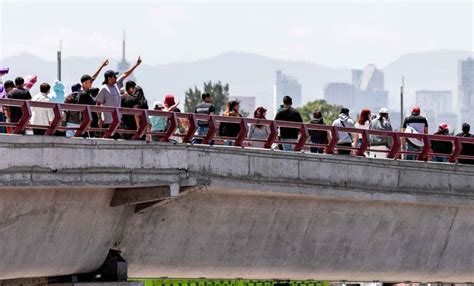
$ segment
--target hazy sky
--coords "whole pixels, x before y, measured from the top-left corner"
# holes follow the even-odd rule
[[[86,56],[120,58],[122,30],[126,28],[127,40],[127,57],[131,62],[139,53],[148,64],[157,64],[202,59],[228,51],[239,51],[255,53],[282,59],[311,61],[329,66],[360,67],[372,62],[382,67],[405,53],[445,49],[474,50],[474,1],[454,2],[425,1],[355,2],[275,2],[271,1],[255,2],[217,2],[107,1],[96,3],[89,1],[84,2],[66,1],[29,1],[25,2],[0,0],[1,19],[0,24],[0,59],[22,52],[26,52],[54,61],[60,37],[62,39],[64,56]]]

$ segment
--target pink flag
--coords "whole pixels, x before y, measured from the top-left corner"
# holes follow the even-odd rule
[[[27,75],[25,79],[25,83],[24,88],[28,90],[32,88],[33,86],[37,81],[37,76],[35,75]]]

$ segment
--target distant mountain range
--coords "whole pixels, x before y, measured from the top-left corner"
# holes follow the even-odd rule
[[[190,62],[156,65],[148,65],[144,62],[135,73],[138,82],[144,89],[149,101],[162,100],[165,93],[171,93],[184,100],[184,92],[190,87],[196,86],[201,87],[204,81],[220,81],[230,84],[230,91],[232,95],[243,96],[256,96],[257,104],[271,108],[275,71],[279,69],[285,73],[296,77],[302,85],[303,93],[303,98],[305,102],[323,97],[323,90],[326,82],[351,82],[351,68],[333,68],[324,66],[311,62],[278,60],[259,55],[239,52],[228,52],[211,58]],[[467,51],[445,50],[406,54],[384,67],[377,67],[385,71],[385,85],[390,95],[390,109],[399,109],[398,104],[401,76],[405,75],[406,95],[407,105],[414,104],[414,91],[421,89],[435,89],[452,90],[454,95],[457,96],[457,66],[458,60],[473,56],[473,52]],[[56,78],[56,63],[44,60],[29,54],[22,54],[0,60],[0,66],[10,67],[11,73],[5,78],[13,78],[19,75],[37,74],[39,82],[53,82]],[[87,73],[92,74],[103,59],[97,58],[75,58],[63,58],[63,81],[69,91],[71,85],[78,82],[81,75]],[[111,65],[107,68],[116,69],[118,60],[111,59]],[[101,85],[102,76],[97,80],[96,85]],[[134,58],[128,60],[133,63]],[[350,67],[360,69],[364,67]]]

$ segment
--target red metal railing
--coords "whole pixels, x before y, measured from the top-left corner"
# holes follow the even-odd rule
[[[401,158],[405,155],[415,155],[418,160],[431,160],[432,156],[447,157],[449,162],[453,163],[460,159],[467,159],[474,160],[474,138],[393,132],[380,131],[312,124],[245,118],[218,116],[211,116],[200,114],[167,112],[161,111],[72,104],[64,104],[41,102],[6,99],[0,99],[0,106],[6,107],[20,107],[23,115],[17,123],[0,122],[0,126],[4,126],[10,129],[10,133],[21,134],[30,129],[39,129],[46,130],[45,135],[52,135],[69,130],[75,130],[74,137],[89,137],[91,133],[98,134],[102,138],[112,138],[117,135],[127,136],[132,140],[142,140],[146,137],[163,142],[167,142],[172,138],[177,138],[184,143],[190,143],[194,140],[200,140],[200,144],[219,144],[224,141],[231,141],[234,146],[246,147],[251,143],[263,143],[263,148],[268,149],[281,144],[292,144],[294,151],[308,150],[312,147],[322,148],[326,154],[332,154],[340,150],[349,150],[353,155],[363,156],[369,152],[377,152],[386,153],[388,158]],[[54,117],[49,125],[31,125],[32,108],[49,108],[53,110]],[[363,142],[357,146],[338,146],[339,132],[348,132],[352,134],[359,134]],[[92,113],[109,113],[112,117],[112,121],[107,128],[97,127],[90,127],[93,120]],[[233,123],[239,125],[240,131],[236,137],[227,137],[218,135],[219,127],[221,123]],[[375,150],[370,144],[371,136],[378,136],[390,138],[391,144],[390,148],[386,150]],[[269,131],[266,139],[249,138],[248,134],[249,128],[253,125],[265,126]],[[81,120],[79,127],[72,127],[64,126],[64,112],[79,112]],[[450,154],[435,153],[430,146],[433,141],[451,142],[452,150]],[[126,130],[121,124],[122,115],[137,116],[139,124],[136,130]],[[309,142],[310,131],[322,131],[327,133],[328,144],[317,144]],[[286,140],[278,136],[278,128],[288,128],[298,130],[298,140]],[[408,151],[401,147],[407,139],[417,139],[423,141],[423,147],[418,151]],[[166,128],[162,130],[153,130],[150,117],[158,117],[165,121]],[[206,133],[200,135],[196,133],[199,128],[199,121],[208,123],[208,129]],[[463,154],[463,147],[472,145],[473,154]]]

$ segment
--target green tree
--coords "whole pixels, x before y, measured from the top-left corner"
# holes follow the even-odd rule
[[[308,122],[311,120],[313,112],[318,109],[319,109],[323,112],[323,116],[325,124],[331,124],[338,116],[342,107],[342,106],[330,104],[323,100],[317,100],[306,103],[304,106],[296,109],[300,112],[304,122]]]
[[[194,89],[190,88],[185,94],[185,112],[193,112],[197,104],[201,101],[201,97],[202,93],[210,93],[213,101],[213,104],[216,110],[216,114],[221,114],[225,109],[226,104],[229,99],[229,84],[223,85],[219,80],[217,83],[213,83],[211,81],[203,83],[203,92],[194,85]]]

